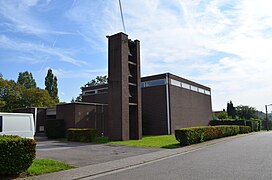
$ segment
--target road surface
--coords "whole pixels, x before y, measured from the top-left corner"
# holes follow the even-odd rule
[[[115,172],[99,175],[94,179],[101,180],[112,180],[116,179],[121,180],[168,180],[166,179],[175,180],[236,180],[246,180],[250,179],[254,180],[263,179],[265,180],[272,179],[272,132],[261,132],[237,138],[206,147],[174,157],[140,166],[135,168],[129,168]],[[95,178],[93,177],[89,179]]]

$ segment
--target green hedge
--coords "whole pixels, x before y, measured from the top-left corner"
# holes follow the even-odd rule
[[[67,139],[68,141],[85,142],[94,142],[95,139],[97,135],[97,131],[95,129],[89,128],[69,128],[67,132]]]
[[[239,126],[240,130],[239,134],[243,134],[252,132],[252,131],[251,127],[247,126]]]
[[[202,142],[213,139],[229,136],[236,135],[242,132],[245,133],[250,129],[244,127],[244,125],[241,129],[239,126],[233,125],[228,126],[222,125],[224,126],[204,126],[187,128],[183,128],[175,130],[175,135],[176,139],[180,142],[181,145],[188,145]]]
[[[65,137],[65,123],[63,119],[48,119],[50,120],[46,120],[45,126],[45,130],[46,134],[49,139],[54,139],[61,138]]]
[[[36,155],[36,145],[35,140],[32,139],[22,138],[18,136],[9,136],[5,135],[0,137],[0,176],[15,175],[17,175],[21,173],[26,171],[31,165]]]
[[[213,126],[224,125],[246,125],[246,124],[245,120],[211,120],[209,123],[209,125]]]
[[[262,124],[261,120],[246,120],[246,125],[251,127],[252,131],[256,131],[254,132],[259,131],[260,131],[262,126]]]
[[[224,125],[240,125],[238,126],[243,125],[250,126],[252,129],[252,131],[260,131],[261,129],[261,120],[213,120],[209,122],[209,125],[213,126]]]

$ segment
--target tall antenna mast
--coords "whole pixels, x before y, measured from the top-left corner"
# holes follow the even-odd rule
[[[119,0],[119,4],[121,16],[123,28],[123,29],[126,34],[126,30],[124,20],[122,9],[121,0]]]

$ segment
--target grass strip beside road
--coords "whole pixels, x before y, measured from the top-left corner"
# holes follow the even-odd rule
[[[55,160],[45,159],[35,159],[30,167],[28,168],[27,173],[28,176],[42,175],[43,174],[55,172],[65,170],[67,170],[72,168],[76,168],[74,166],[63,163]]]
[[[163,148],[167,148],[171,149],[172,148],[176,148],[180,147],[180,143],[176,140],[175,135],[160,135],[156,136],[145,136],[140,140],[119,141],[112,141],[107,143],[110,144],[114,144],[132,146],[139,146],[146,147]]]

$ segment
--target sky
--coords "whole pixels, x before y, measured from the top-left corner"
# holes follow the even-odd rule
[[[126,31],[130,39],[139,39],[141,44],[141,75],[145,76],[169,72],[212,88],[212,110],[221,110],[227,106],[227,102],[231,100],[235,106],[242,105],[248,105],[264,112],[264,106],[272,103],[272,4],[271,0],[142,0],[121,0]],[[107,74],[107,40],[106,35],[111,35],[123,31],[118,0],[0,0],[0,71],[6,79],[17,80],[19,72],[27,71],[32,72],[38,86],[44,89],[44,79],[49,68],[51,68],[58,79],[59,96],[62,101],[69,102],[81,92],[80,87],[97,76]]]

